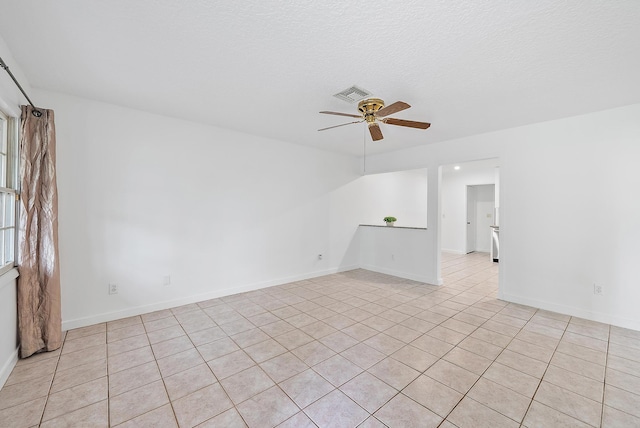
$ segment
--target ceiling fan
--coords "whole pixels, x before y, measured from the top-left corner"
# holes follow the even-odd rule
[[[384,101],[377,98],[368,98],[359,102],[358,108],[360,115],[328,111],[322,111],[319,113],[358,118],[362,120],[360,120],[317,130],[322,131],[352,124],[366,122],[368,126],[371,136],[374,141],[383,140],[383,135],[378,122],[393,125],[422,129],[426,129],[430,127],[430,123],[405,120],[393,118],[385,118],[387,116],[412,107],[403,101],[398,101],[385,107]]]

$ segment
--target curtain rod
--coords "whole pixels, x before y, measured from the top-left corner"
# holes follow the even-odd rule
[[[36,106],[32,102],[24,90],[6,64],[0,56],[0,67],[4,69],[9,75],[13,81],[20,90],[29,103],[33,108],[32,114],[36,117],[42,117],[42,112],[38,110]]]

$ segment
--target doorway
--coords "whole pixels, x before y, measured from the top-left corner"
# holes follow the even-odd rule
[[[495,224],[495,184],[487,184],[483,185],[466,185],[466,253],[479,252],[490,252],[491,246],[491,226]]]
[[[499,203],[499,158],[488,159],[441,166],[441,193],[439,208],[441,220],[439,224],[441,235],[440,249],[445,252],[463,255],[475,251],[490,252],[490,241],[491,231],[489,227],[494,221],[497,226],[499,219],[498,213]],[[487,195],[490,191],[486,185],[493,185],[494,192],[493,199],[495,205],[488,210],[486,205],[491,203],[491,195]],[[468,193],[471,193],[472,203],[468,203]],[[482,201],[478,207],[475,200]]]

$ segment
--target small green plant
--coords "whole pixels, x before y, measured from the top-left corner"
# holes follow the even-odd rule
[[[383,221],[388,223],[397,221],[396,217],[388,216],[384,218]]]

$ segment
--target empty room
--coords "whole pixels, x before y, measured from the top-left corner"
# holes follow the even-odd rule
[[[0,428],[85,427],[392,427],[640,427],[640,197],[640,1],[422,1],[380,2],[190,1],[0,0]]]

